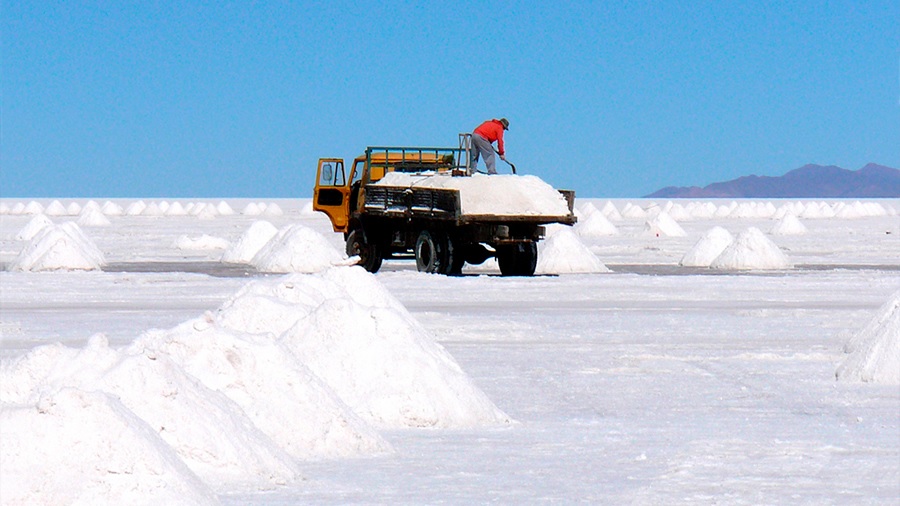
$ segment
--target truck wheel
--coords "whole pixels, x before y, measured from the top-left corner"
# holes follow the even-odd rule
[[[468,245],[461,240],[450,237],[448,240],[448,258],[447,267],[445,274],[452,276],[458,276],[462,274],[462,269],[466,260],[466,253],[468,249]]]
[[[449,247],[447,236],[439,232],[434,232],[427,230],[423,230],[418,236],[415,247],[415,255],[417,268],[419,272],[438,273],[447,274],[449,267],[449,257],[448,253]]]
[[[380,251],[376,243],[367,242],[365,233],[360,229],[353,229],[348,235],[346,241],[346,252],[348,256],[359,256],[360,260],[358,264],[370,272],[375,273],[380,269],[383,260]]]
[[[523,242],[510,245],[501,246],[497,250],[497,258],[502,275],[507,276],[532,276],[535,272],[537,261],[537,245],[533,242]]]

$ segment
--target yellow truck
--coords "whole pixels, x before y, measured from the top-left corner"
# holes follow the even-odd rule
[[[577,221],[573,213],[574,191],[554,189],[535,176],[473,174],[468,164],[468,150],[461,141],[459,148],[393,147],[369,147],[346,168],[343,158],[319,158],[312,208],[324,213],[330,218],[334,231],[344,233],[347,255],[360,256],[359,264],[371,272],[377,272],[385,259],[415,259],[419,271],[452,275],[460,274],[465,263],[478,264],[496,256],[502,275],[532,276],[537,262],[537,244],[545,235],[545,225],[553,223],[572,225]]]

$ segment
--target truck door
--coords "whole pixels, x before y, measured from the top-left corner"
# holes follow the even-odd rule
[[[330,219],[335,232],[347,232],[349,212],[349,201],[350,185],[345,173],[343,160],[335,158],[321,158],[318,163],[317,176],[313,199],[313,209],[325,213]]]

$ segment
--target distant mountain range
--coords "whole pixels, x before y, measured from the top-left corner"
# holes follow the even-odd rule
[[[900,197],[900,170],[871,163],[856,171],[852,171],[835,166],[806,165],[778,177],[753,175],[740,177],[729,181],[715,183],[702,187],[665,187],[645,197],[652,198],[864,198],[893,198]]]

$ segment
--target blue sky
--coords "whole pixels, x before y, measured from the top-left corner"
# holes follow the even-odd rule
[[[638,197],[669,185],[704,185],[749,174],[778,175],[811,162],[856,170],[870,161],[900,168],[900,2],[699,2],[440,2],[86,2],[2,2],[0,195],[6,197],[310,197],[317,157],[356,157],[368,145],[450,146],[484,119],[505,116],[512,122],[506,138],[508,157],[523,174],[533,174],[585,197]]]

